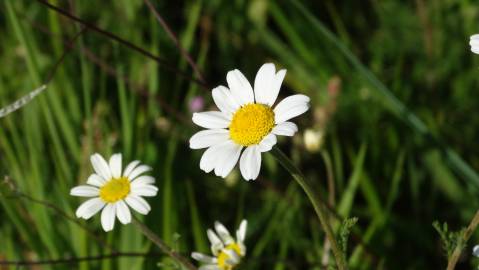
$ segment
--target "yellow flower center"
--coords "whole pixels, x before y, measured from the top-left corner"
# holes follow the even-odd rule
[[[128,178],[124,177],[119,177],[121,178],[113,178],[100,188],[100,198],[104,201],[108,203],[113,203],[120,200],[124,199],[130,192],[130,182]]]
[[[229,127],[230,136],[233,141],[240,145],[247,146],[259,144],[264,137],[270,133],[273,128],[275,123],[273,110],[268,105],[250,103],[242,107],[235,112]]]
[[[218,267],[222,270],[233,270],[236,266],[237,265],[232,265],[227,263],[227,260],[230,258],[229,255],[224,252],[224,250],[233,250],[238,256],[241,256],[241,250],[240,246],[236,243],[232,243],[225,247],[223,251],[221,251],[218,255],[217,260],[218,258]]]

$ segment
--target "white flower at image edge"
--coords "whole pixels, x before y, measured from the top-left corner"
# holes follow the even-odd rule
[[[469,43],[471,47],[471,51],[476,54],[479,54],[479,34],[475,34],[470,37],[470,43]]]
[[[225,178],[231,171],[239,160],[239,168],[244,179],[253,180],[258,177],[261,165],[261,153],[270,151],[277,141],[276,135],[287,136],[293,136],[298,130],[297,125],[289,120],[306,112],[309,108],[310,97],[300,94],[289,96],[282,100],[275,106],[282,82],[286,74],[284,69],[276,72],[274,64],[269,63],[263,65],[257,73],[254,83],[254,90],[243,74],[237,69],[228,72],[226,78],[229,88],[221,85],[212,90],[212,98],[220,111],[210,111],[198,113],[194,113],[192,119],[194,123],[206,129],[193,135],[190,140],[190,148],[195,149],[209,148],[204,152],[200,162],[200,168],[207,173],[214,170],[215,175]]]
[[[71,188],[70,195],[82,197],[92,197],[80,205],[76,212],[76,216],[80,218],[86,219],[90,218],[101,210],[101,223],[104,230],[109,231],[113,230],[116,216],[122,224],[127,224],[131,222],[131,213],[129,207],[141,214],[146,215],[151,209],[150,205],[141,197],[151,197],[156,196],[158,189],[154,184],[155,180],[153,177],[142,174],[151,170],[151,166],[141,165],[139,161],[134,161],[128,164],[122,172],[122,154],[116,154],[112,155],[108,163],[100,154],[93,154],[90,158],[95,173],[88,177],[87,184]]]
[[[473,253],[472,253],[475,257],[479,257],[479,245],[477,245],[473,247]]]
[[[246,254],[246,248],[244,243],[247,227],[247,221],[243,219],[236,233],[236,240],[232,237],[227,229],[219,222],[215,222],[215,231],[208,228],[207,235],[211,244],[211,249],[213,256],[206,255],[201,253],[195,252],[191,254],[192,258],[203,263],[199,270],[231,270],[240,264],[241,260]]]

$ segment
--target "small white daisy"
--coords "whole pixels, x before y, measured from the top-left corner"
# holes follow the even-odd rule
[[[261,165],[261,153],[269,151],[277,143],[276,135],[293,136],[298,130],[298,126],[289,120],[308,111],[310,98],[300,94],[289,96],[273,107],[278,96],[282,82],[286,74],[284,69],[277,72],[273,64],[269,63],[263,65],[257,73],[254,84],[254,90],[243,74],[237,69],[228,72],[226,78],[229,88],[221,85],[212,90],[213,99],[220,111],[210,111],[193,114],[192,122],[207,129],[194,134],[190,140],[190,148],[195,149],[209,148],[204,152],[200,162],[200,168],[206,172],[214,171],[217,176],[226,177],[234,167],[240,158],[240,172],[245,180],[253,180],[258,177]]]
[[[129,206],[141,214],[146,215],[151,209],[150,205],[141,197],[155,197],[159,189],[153,185],[155,178],[141,174],[151,170],[151,167],[144,165],[140,165],[140,161],[134,161],[128,164],[122,174],[122,154],[116,154],[112,155],[108,164],[102,156],[96,153],[89,158],[96,173],[90,175],[87,181],[87,185],[78,186],[71,189],[70,195],[82,197],[93,197],[79,206],[75,214],[79,218],[89,219],[101,210],[101,222],[102,226],[105,231],[110,231],[114,228],[115,218],[116,216],[122,224],[127,224],[131,222],[131,214]]]
[[[196,260],[205,263],[198,270],[232,270],[240,264],[241,260],[246,254],[246,248],[244,243],[247,227],[247,221],[243,220],[240,225],[238,230],[236,232],[236,240],[232,237],[227,229],[219,222],[215,222],[215,227],[216,233],[212,230],[208,228],[207,235],[211,243],[211,249],[213,256],[206,255],[198,252],[193,252],[191,256]]]
[[[479,34],[475,34],[470,37],[470,43],[469,43],[471,47],[471,51],[476,54],[479,54]]]

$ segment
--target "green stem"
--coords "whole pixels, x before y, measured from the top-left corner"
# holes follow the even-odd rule
[[[153,232],[144,224],[140,221],[133,217],[132,222],[149,240],[150,240],[163,252],[182,265],[187,269],[192,270],[198,270],[194,265],[189,262],[190,261],[178,253],[176,252],[171,248],[164,242]]]
[[[327,215],[318,197],[314,193],[311,187],[309,186],[301,172],[299,170],[285,154],[278,148],[274,147],[271,152],[277,160],[292,176],[296,181],[302,188],[313,206],[316,213],[328,239],[331,245],[332,250],[335,258],[336,264],[339,270],[346,270],[347,268],[345,261],[345,257],[339,247],[333,232],[328,222]]]
[[[448,263],[447,270],[451,270],[455,269],[455,267],[459,259],[463,249],[465,245],[476,229],[479,225],[479,210],[478,210],[471,221],[469,225],[462,236],[462,244],[457,245],[449,259]]]

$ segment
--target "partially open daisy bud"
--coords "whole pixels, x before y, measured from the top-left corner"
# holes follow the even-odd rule
[[[319,151],[322,145],[323,141],[323,132],[319,130],[309,129],[307,129],[304,133],[303,137],[304,143],[304,145],[307,151],[314,153]]]

